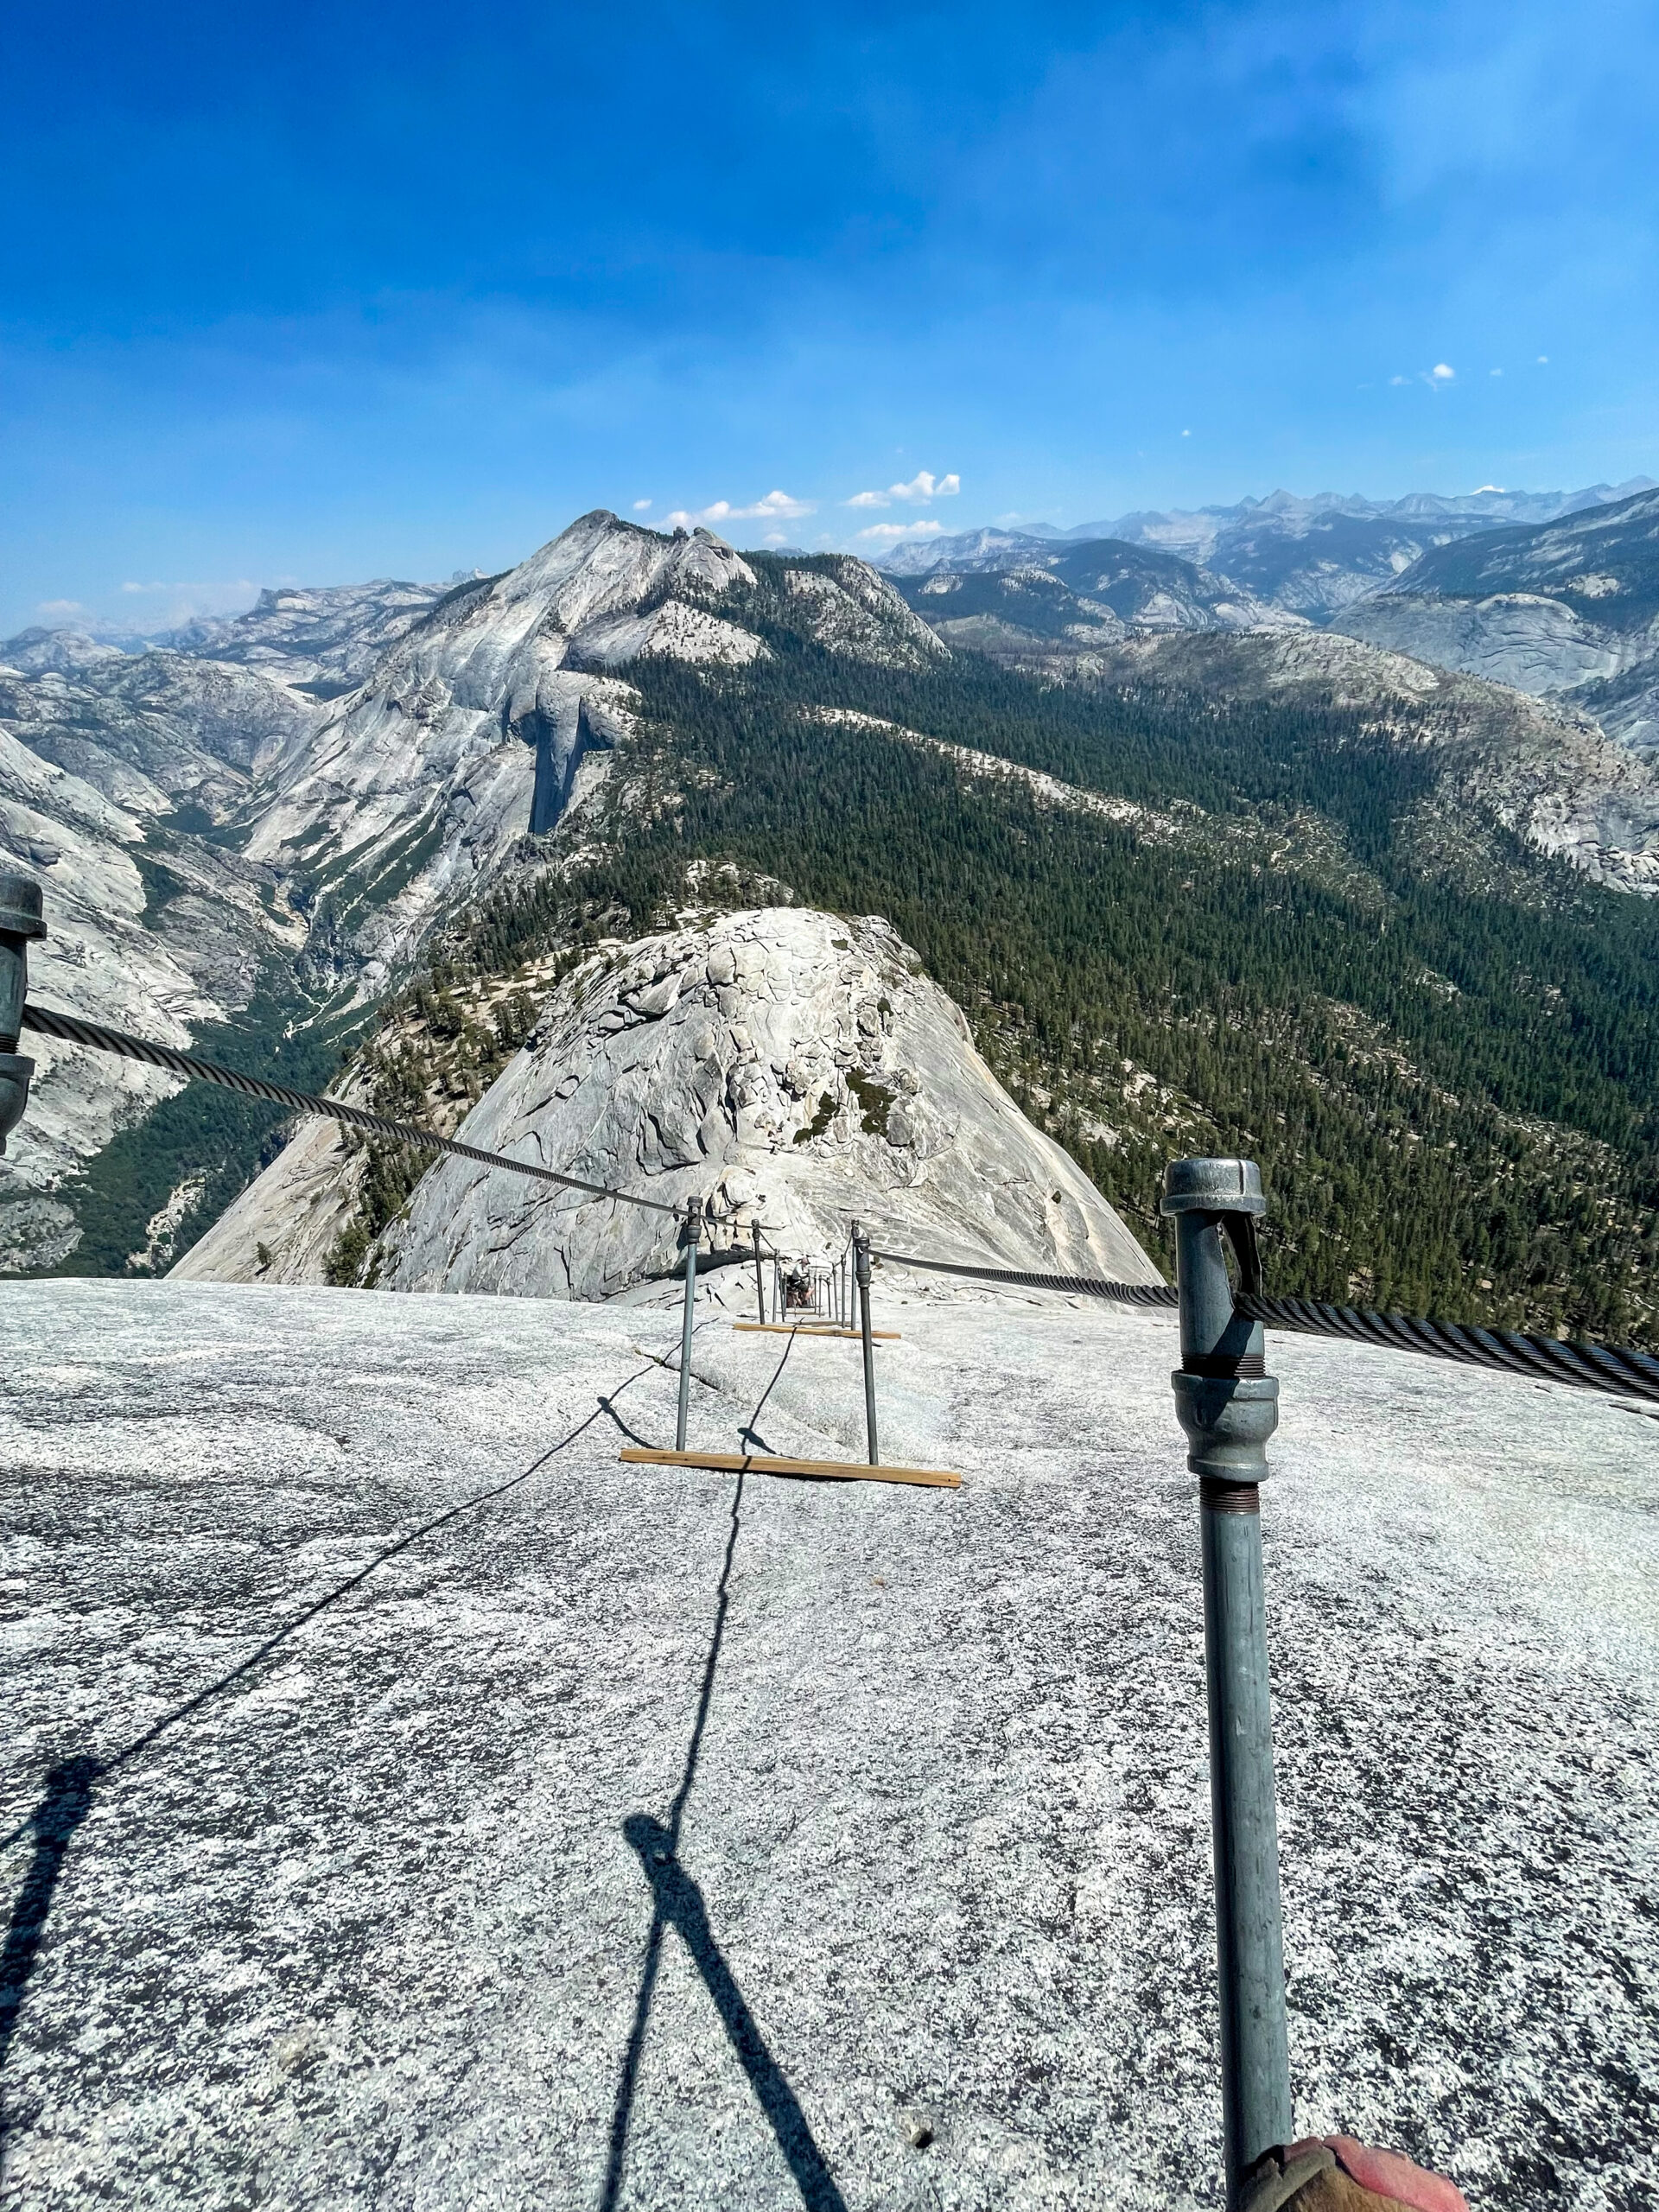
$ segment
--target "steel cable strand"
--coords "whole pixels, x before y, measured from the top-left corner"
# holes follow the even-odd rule
[[[1515,1332],[1488,1331],[1413,1316],[1241,1292],[1235,1301],[1243,1316],[1290,1332],[1333,1337],[1437,1357],[1534,1380],[1543,1379],[1612,1395],[1634,1395],[1659,1402],[1659,1360],[1636,1349],[1570,1342]]]
[[[22,1014],[22,1026],[62,1041],[129,1058],[185,1077],[199,1079],[301,1111],[319,1115],[354,1128],[598,1197],[625,1203],[677,1218],[682,1209],[545,1168],[540,1165],[480,1149],[416,1125],[399,1122],[341,1101],[295,1090],[84,1020],[26,1001]]]
[[[1129,1304],[1172,1308],[1178,1304],[1178,1294],[1172,1286],[1119,1283],[1103,1279],[997,1268],[928,1259],[872,1248],[871,1256],[893,1264],[971,1279],[1100,1297]]]
[[[1519,1332],[1472,1328],[1401,1313],[1239,1291],[1235,1307],[1243,1316],[1291,1332],[1336,1338],[1379,1349],[1406,1351],[1534,1380],[1543,1379],[1613,1395],[1634,1395],[1659,1402],[1659,1359],[1633,1348],[1570,1342]],[[1178,1306],[1179,1294],[1173,1286],[1117,1283],[1098,1279],[982,1267],[878,1250],[872,1255],[895,1264],[963,1278],[1097,1297],[1130,1305],[1170,1309]]]

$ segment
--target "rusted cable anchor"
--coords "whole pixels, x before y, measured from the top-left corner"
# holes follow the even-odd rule
[[[31,879],[12,874],[0,875],[0,1156],[4,1154],[6,1140],[20,1122],[26,1109],[35,1063],[17,1052],[28,988],[27,951],[29,942],[46,936],[41,887]]]

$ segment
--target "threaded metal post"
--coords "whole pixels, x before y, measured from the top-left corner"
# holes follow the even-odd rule
[[[701,1198],[694,1198],[689,1202],[685,1228],[686,1243],[682,1351],[678,1394],[676,1450],[683,1452],[686,1446],[697,1255],[702,1211]]]
[[[1265,2151],[1291,2139],[1292,2124],[1269,1683],[1258,1489],[1268,1471],[1265,1445],[1277,1423],[1277,1382],[1265,1376],[1262,1327],[1236,1312],[1224,1240],[1233,1242],[1249,1274],[1255,1273],[1255,1220],[1266,1208],[1254,1162],[1198,1159],[1171,1165],[1162,1211],[1176,1219],[1182,1369],[1173,1377],[1179,1418],[1189,1440],[1188,1465],[1199,1478],[1227,2202],[1236,2208],[1244,2175]]]
[[[866,1411],[868,1465],[880,1465],[870,1308],[871,1267],[869,1247],[860,1224],[854,1223],[853,1241],[859,1302]]]
[[[4,1154],[7,1137],[21,1119],[26,1108],[35,1063],[17,1051],[28,986],[27,950],[29,941],[46,935],[41,888],[31,879],[12,874],[0,874],[0,1156]]]

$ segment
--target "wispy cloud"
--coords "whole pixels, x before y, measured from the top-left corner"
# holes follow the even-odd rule
[[[83,603],[71,599],[54,599],[38,602],[34,612],[43,617],[60,619],[84,613],[87,611]]]
[[[924,519],[908,524],[880,524],[869,526],[856,533],[861,540],[889,544],[906,539],[926,537],[942,533],[944,524],[936,519]]]
[[[741,519],[795,519],[816,512],[815,503],[795,499],[781,489],[774,489],[750,505],[735,505],[726,500],[717,500],[702,511],[675,510],[664,518],[671,526],[690,528],[696,524],[714,524]]]
[[[884,490],[866,490],[852,496],[843,504],[855,508],[884,508],[893,503],[929,504],[935,499],[957,496],[961,491],[960,475],[953,472],[938,478],[924,469],[907,483],[895,483]]]
[[[653,504],[652,498],[635,499],[632,503],[632,511],[636,512],[643,512],[648,510]]]

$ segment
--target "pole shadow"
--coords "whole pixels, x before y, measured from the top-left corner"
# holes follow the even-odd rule
[[[788,2081],[771,2053],[713,1935],[700,1887],[677,1859],[671,1830],[643,1814],[625,1820],[623,1830],[652,1887],[654,1903],[653,1931],[671,1926],[677,1932],[695,1963],[799,2189],[807,2212],[846,2212],[846,2205]]]
[[[683,1775],[665,1823],[639,1812],[622,1822],[622,1833],[638,1857],[652,1893],[652,1916],[630,2031],[618,2080],[600,2212],[617,2212],[625,2177],[627,2139],[665,1935],[671,1927],[677,1932],[702,1979],[801,2193],[805,2212],[848,2212],[843,2199],[792,2088],[772,2056],[714,1936],[702,1891],[678,1859],[678,1843],[705,1733],[729,1605],[729,1585],[738,1536],[745,1475],[740,1472],[732,1500],[730,1529],[716,1596],[715,1617]]]
[[[3,1947],[0,1947],[0,2076],[3,2073],[29,1980],[35,1969],[69,1845],[76,1831],[92,1808],[94,1784],[106,1770],[97,1759],[82,1754],[59,1764],[48,1774],[44,1793],[25,1826],[35,1838],[31,1859],[12,1909]],[[0,2110],[0,2145],[3,2145],[7,2129],[4,2113]]]

